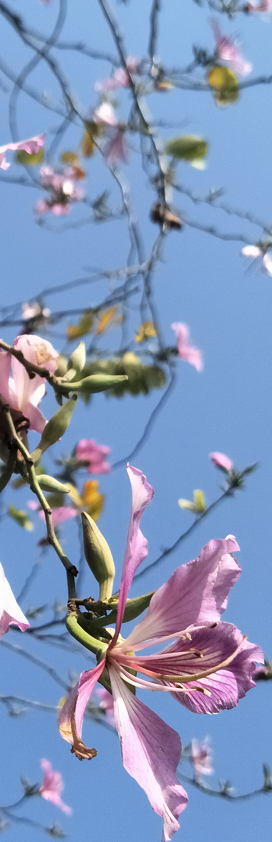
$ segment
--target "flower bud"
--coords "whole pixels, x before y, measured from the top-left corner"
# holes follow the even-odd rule
[[[85,365],[86,360],[86,356],[85,343],[81,341],[69,358],[68,363],[68,370],[73,369],[76,373],[81,372]]]
[[[115,568],[113,558],[109,547],[104,537],[91,517],[87,513],[82,512],[83,537],[84,543],[84,551],[86,560],[92,572],[100,587],[99,599],[103,601],[108,600],[111,596],[113,583],[115,572]]]

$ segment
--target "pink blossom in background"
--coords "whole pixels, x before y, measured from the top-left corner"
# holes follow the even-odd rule
[[[268,253],[264,253],[258,246],[249,245],[242,248],[242,254],[246,257],[252,258],[254,260],[260,260],[267,273],[272,277],[272,259]]]
[[[51,211],[55,216],[66,215],[70,210],[71,203],[81,200],[85,194],[83,188],[77,184],[74,175],[74,167],[65,167],[61,173],[46,165],[41,167],[40,172],[40,178],[41,184],[50,194],[50,199],[42,199],[37,202],[35,208],[36,213],[41,214]]]
[[[111,77],[101,80],[97,81],[94,86],[97,91],[104,92],[117,89],[123,87],[129,87],[129,76],[125,68],[121,67],[116,69]],[[140,68],[140,62],[136,58],[128,56],[126,60],[126,64],[129,72],[131,75],[139,73]]]
[[[104,688],[96,688],[96,696],[100,699],[99,708],[105,712],[106,719],[109,725],[115,727],[114,709],[113,698],[112,694]]]
[[[222,453],[218,452],[214,452],[209,454],[209,456],[215,467],[222,470],[227,472],[231,471],[233,466],[233,462],[225,455]]]
[[[79,512],[74,508],[67,506],[62,506],[52,510],[52,523],[54,529],[60,524],[68,520],[77,516]],[[45,522],[45,514],[43,510],[40,510],[39,513],[40,518]]]
[[[235,41],[221,33],[218,22],[214,20],[211,23],[215,40],[216,50],[221,63],[231,68],[236,73],[243,76],[249,74],[252,69],[251,63],[247,62],[235,44]]]
[[[186,324],[180,323],[172,323],[171,328],[175,331],[177,340],[178,352],[179,357],[187,361],[197,369],[197,371],[201,371],[203,368],[203,363],[202,354],[200,350],[194,347],[189,344],[189,330]]]
[[[259,0],[258,4],[255,1],[252,5],[252,3],[248,3],[247,7],[247,11],[250,13],[261,13],[265,15],[267,15],[271,14],[272,10],[272,0]]]
[[[116,116],[112,105],[108,102],[103,102],[94,112],[94,121],[98,123],[105,124],[106,130],[106,134],[108,139],[104,147],[103,152],[105,159],[110,166],[114,166],[119,161],[127,162],[127,154],[128,152],[125,138],[124,127],[118,124]]]
[[[110,103],[105,101],[95,110],[93,115],[95,123],[104,123],[109,126],[117,126],[117,121],[114,109]]]
[[[80,760],[94,754],[81,742],[81,730],[86,705],[105,667],[110,680],[113,698],[116,728],[121,741],[124,767],[145,791],[153,808],[164,820],[163,842],[168,842],[179,827],[178,816],[186,807],[187,795],[175,776],[181,752],[180,736],[145,705],[128,689],[127,684],[137,688],[170,693],[174,699],[195,713],[214,713],[234,707],[254,684],[252,677],[256,663],[263,663],[263,655],[259,647],[248,642],[238,629],[229,623],[220,622],[220,615],[226,609],[228,592],[240,575],[240,568],[232,553],[239,549],[233,536],[220,540],[210,541],[195,560],[179,567],[166,583],[154,593],[146,614],[126,639],[118,639],[130,586],[137,568],[147,555],[147,542],[139,528],[142,514],[153,497],[153,489],[142,473],[129,465],[127,469],[132,489],[132,508],[121,579],[115,631],[104,657],[95,668],[82,673],[77,686],[70,691],[59,718],[60,733],[72,746],[72,750]],[[169,643],[163,651],[147,655],[137,655],[139,651],[165,642]]]
[[[110,465],[105,461],[105,457],[110,453],[110,447],[97,445],[94,440],[82,439],[77,446],[75,454],[77,460],[89,461],[88,470],[89,474],[104,474],[110,472]]]
[[[22,319],[25,321],[38,318],[43,319],[43,320],[49,317],[51,311],[47,308],[42,308],[40,304],[36,302],[30,304],[27,302],[22,304]]]
[[[210,746],[210,742],[208,737],[204,738],[206,739],[200,741],[193,739],[191,743],[191,760],[194,770],[196,778],[197,780],[202,775],[210,775],[213,773],[212,762],[212,755]]]
[[[12,409],[18,410],[29,420],[31,429],[41,433],[45,427],[46,421],[39,409],[38,405],[45,393],[45,378],[35,375],[31,380],[23,365],[17,359],[5,352],[0,352],[0,392],[7,401]],[[28,361],[47,369],[52,375],[57,367],[58,353],[49,342],[35,335],[24,334],[17,337],[14,341],[14,347],[21,352]],[[8,376],[11,368],[12,377]]]
[[[39,790],[42,797],[60,808],[66,815],[70,815],[72,811],[71,808],[62,801],[61,796],[64,786],[61,774],[58,772],[52,770],[51,763],[45,759],[41,759],[40,764],[44,774],[43,783]]]
[[[42,148],[44,144],[45,134],[42,135],[33,137],[33,138],[15,143],[10,143],[6,145],[0,147],[0,168],[5,170],[9,168],[10,164],[6,160],[5,153],[8,151],[14,151],[23,150],[30,154],[36,154],[41,146]]]
[[[11,624],[16,625],[20,628],[21,631],[25,631],[29,627],[29,623],[18,605],[8,582],[4,574],[3,566],[0,563],[0,639],[6,633],[7,633]]]

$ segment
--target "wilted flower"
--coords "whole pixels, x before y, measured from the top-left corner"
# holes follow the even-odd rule
[[[46,421],[37,406],[45,393],[45,379],[36,374],[33,378],[30,378],[24,366],[14,357],[5,352],[0,352],[0,392],[7,401],[12,409],[19,410],[25,418],[29,420],[31,429],[41,433],[45,427]],[[25,359],[34,364],[48,370],[50,374],[54,373],[57,367],[58,352],[56,352],[51,343],[35,335],[22,334],[14,340],[14,347],[23,353]],[[11,367],[12,377],[9,377]]]
[[[66,815],[70,815],[72,811],[71,808],[62,801],[61,796],[64,786],[61,774],[58,772],[52,770],[51,763],[45,759],[41,759],[40,764],[44,773],[44,777],[42,785],[39,790],[42,797],[60,808]]]
[[[206,739],[200,741],[193,739],[191,743],[191,760],[194,770],[196,779],[198,779],[203,775],[209,775],[213,773],[213,770],[211,762],[212,758],[212,754],[210,746],[210,742],[208,737],[204,738]]]
[[[242,254],[246,257],[252,258],[254,260],[260,260],[266,271],[272,277],[272,259],[268,253],[264,253],[258,246],[249,245],[242,248]]]
[[[252,69],[252,65],[246,61],[233,40],[222,33],[221,32],[217,22],[214,19],[211,23],[215,40],[216,50],[221,63],[231,68],[234,72],[243,76],[249,74]]]
[[[21,141],[14,143],[10,143],[6,145],[0,147],[0,168],[5,170],[9,168],[10,164],[6,160],[5,152],[10,151],[14,151],[23,150],[30,154],[36,154],[39,150],[44,144],[45,135],[40,135],[27,140]]]
[[[189,330],[186,324],[180,323],[172,323],[171,328],[175,331],[176,335],[178,348],[178,353],[179,357],[187,361],[197,369],[197,371],[201,371],[203,368],[203,364],[202,355],[200,350],[194,347],[189,344]]]
[[[98,680],[110,682],[113,699],[116,728],[121,741],[124,767],[146,792],[153,808],[164,820],[164,837],[165,842],[178,830],[178,816],[186,806],[187,795],[175,776],[181,750],[180,737],[129,690],[129,686],[170,693],[177,701],[196,713],[214,713],[234,707],[254,684],[252,677],[256,662],[263,662],[263,656],[259,647],[249,643],[237,628],[229,623],[220,622],[220,615],[226,607],[228,591],[240,575],[240,568],[231,553],[239,548],[233,536],[220,540],[210,541],[197,559],[178,568],[166,583],[154,593],[146,615],[136,626],[126,640],[119,636],[130,585],[137,568],[147,555],[147,542],[139,528],[141,516],[153,497],[153,489],[142,473],[129,465],[128,470],[132,491],[132,508],[119,592],[116,627],[109,645],[101,644],[104,655],[95,668],[82,673],[77,686],[70,692],[58,719],[62,737],[72,744],[72,750],[79,759],[94,757],[95,749],[87,749],[81,740],[81,729],[86,706]],[[171,644],[160,652],[147,655],[137,655],[139,651],[165,642]]]
[[[64,168],[62,172],[58,172],[51,167],[47,166],[42,166],[40,172],[40,179],[41,183],[50,194],[50,199],[40,200],[36,203],[35,209],[36,213],[41,214],[51,211],[55,216],[64,215],[70,212],[70,206],[72,202],[81,200],[85,195],[82,187],[75,183],[77,179],[74,172],[74,168],[69,166]]]
[[[29,628],[29,623],[18,605],[8,582],[4,574],[3,566],[0,563],[0,638],[6,633],[8,632],[10,625],[17,625],[22,632]]]
[[[110,472],[110,465],[105,460],[105,456],[109,455],[110,449],[108,446],[98,446],[94,440],[82,439],[77,446],[75,455],[77,460],[87,461],[88,459],[89,464],[87,469],[90,474],[102,474]]]
[[[215,467],[224,471],[224,472],[228,472],[232,470],[233,464],[233,462],[227,456],[222,453],[218,452],[214,452],[209,454],[209,456]]]

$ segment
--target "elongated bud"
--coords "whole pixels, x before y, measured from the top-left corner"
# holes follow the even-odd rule
[[[45,474],[37,475],[38,482],[42,489],[49,492],[54,491],[66,493],[70,493],[70,484],[64,484],[59,481],[53,477]]]
[[[62,437],[68,427],[76,405],[77,398],[75,395],[68,400],[62,406],[47,423],[44,429],[38,446],[31,455],[34,463],[40,459],[42,454],[52,445]]]
[[[68,361],[68,370],[72,369],[76,372],[81,372],[85,365],[86,359],[86,355],[85,344],[82,340],[77,347],[73,352],[70,357]]]
[[[58,390],[66,394],[72,391],[75,392],[80,392],[97,393],[108,389],[128,380],[127,375],[113,375],[100,373],[102,374],[96,374],[90,375],[79,381],[67,382],[59,382]]]
[[[84,551],[87,562],[92,572],[100,587],[99,600],[106,601],[111,597],[113,584],[115,573],[115,568],[113,558],[109,547],[104,537],[91,517],[87,513],[83,512],[81,516],[82,518],[83,529]]]

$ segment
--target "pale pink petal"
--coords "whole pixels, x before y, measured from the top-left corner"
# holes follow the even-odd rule
[[[88,749],[81,741],[82,724],[84,715],[88,702],[96,684],[102,673],[105,666],[105,659],[103,659],[96,667],[81,674],[78,684],[74,688],[70,690],[64,705],[59,713],[58,721],[60,733],[63,739],[72,744],[72,751],[79,759],[90,758],[96,754],[95,749]]]
[[[201,371],[203,368],[203,364],[202,355],[200,350],[194,347],[189,344],[189,331],[187,325],[182,323],[172,323],[171,328],[175,331],[177,340],[178,350],[179,357],[187,361],[197,369],[197,371]]]
[[[46,200],[38,200],[36,203],[35,207],[34,209],[37,214],[41,214],[49,212],[51,209],[50,203]]]
[[[42,797],[60,808],[66,815],[70,815],[72,811],[70,807],[62,802],[61,796],[64,786],[61,774],[57,771],[53,771],[50,762],[44,759],[39,762],[44,773],[44,779],[39,791]]]
[[[195,772],[199,775],[209,775],[213,773],[213,769],[211,763],[212,755],[210,746],[210,742],[208,737],[200,741],[196,739],[192,739],[191,746],[191,761],[193,765]]]
[[[0,391],[2,396],[8,401],[9,397],[9,376],[11,361],[10,355],[6,352],[0,350]]]
[[[77,446],[75,454],[77,460],[89,461],[88,472],[92,474],[107,473],[110,471],[110,465],[103,459],[110,451],[110,447],[97,445],[94,440],[90,440],[82,439]]]
[[[272,260],[271,256],[267,253],[263,256],[263,264],[267,272],[271,277],[272,275]]]
[[[154,811],[164,819],[164,827],[163,838],[164,842],[169,842],[174,832],[179,829],[178,816],[185,809],[187,802],[187,794],[176,778],[176,770],[180,759],[181,747],[179,735],[128,690],[115,668],[111,666],[110,675],[114,701],[114,710],[116,726],[121,742],[123,762],[124,768],[137,782],[144,790]]]
[[[141,533],[139,526],[142,515],[148,505],[151,501],[154,493],[152,486],[148,483],[144,474],[139,470],[127,464],[127,472],[130,480],[132,493],[132,500],[130,520],[126,547],[123,564],[117,612],[116,629],[114,637],[111,646],[117,639],[119,634],[128,593],[136,570],[147,554],[147,541]]]
[[[215,40],[216,48],[220,61],[231,68],[235,72],[241,75],[248,75],[252,69],[252,65],[244,59],[243,55],[237,47],[232,39],[224,35],[221,32],[217,22],[214,19],[211,23],[213,30]]]
[[[228,472],[232,470],[233,464],[231,460],[227,456],[220,452],[213,452],[208,455],[216,468],[222,469]]]
[[[193,625],[206,625],[219,621],[221,614],[226,609],[228,592],[240,575],[240,568],[237,562],[230,554],[240,549],[234,538],[230,536],[224,540],[220,539],[210,541],[202,550],[198,558],[178,568],[166,583],[159,588],[152,597],[146,616],[138,623],[125,642],[127,651],[140,649],[149,641],[155,643],[157,638],[170,636]],[[118,652],[124,650],[124,644],[118,643]]]
[[[110,126],[117,126],[117,121],[116,116],[113,107],[107,102],[103,102],[94,112],[94,120],[99,123],[101,122],[106,124]]]
[[[24,415],[29,419],[30,425],[29,429],[37,432],[42,433],[45,427],[47,422],[43,415],[39,409],[39,408],[33,405],[32,402],[28,402],[24,409]]]
[[[45,134],[40,136],[36,136],[30,139],[22,141],[15,143],[10,143],[0,147],[0,168],[6,170],[10,165],[6,160],[5,155],[6,151],[10,151],[25,150],[29,154],[35,154],[40,150],[38,149],[44,145]]]
[[[107,690],[102,687],[96,689],[96,695],[99,701],[99,707],[105,714],[108,724],[115,728],[114,710],[113,697],[111,693]]]
[[[252,245],[247,245],[249,246],[245,246],[242,250],[242,254],[247,257],[251,257],[255,259],[261,255],[262,255],[261,249],[259,247]]]
[[[60,523],[64,522],[69,519],[76,517],[78,515],[78,511],[74,508],[67,506],[62,506],[52,510],[52,522],[54,528],[60,524]],[[41,519],[45,521],[45,514],[43,510],[40,510],[39,515]]]
[[[29,623],[16,601],[7,579],[5,577],[2,565],[0,563],[0,638],[8,631],[11,624],[17,625],[22,632],[29,628]]]
[[[127,162],[128,154],[128,150],[123,129],[117,126],[116,129],[112,130],[109,139],[104,148],[103,153],[106,160],[109,165],[112,166],[116,165],[120,161]]]

